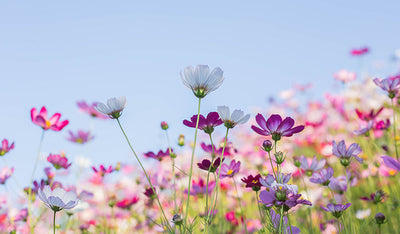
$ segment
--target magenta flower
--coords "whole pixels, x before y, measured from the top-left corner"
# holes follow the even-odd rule
[[[68,119],[61,122],[59,122],[61,115],[60,113],[56,113],[49,119],[47,119],[47,111],[45,107],[43,106],[38,114],[36,108],[32,108],[31,111],[31,119],[34,124],[38,125],[44,129],[45,130],[51,129],[55,131],[60,131],[69,123]]]
[[[86,132],[82,130],[77,130],[79,131],[75,134],[71,131],[69,131],[69,137],[66,139],[72,142],[80,144],[84,144],[93,139],[95,137],[91,136],[90,131],[88,131]]]
[[[198,167],[203,170],[213,172],[211,173],[215,172],[220,165],[221,164],[221,159],[219,156],[211,165],[211,161],[207,159],[202,160],[202,162],[201,163],[197,163]],[[222,160],[223,161],[224,161],[224,157]]]
[[[117,170],[111,166],[110,165],[107,169],[102,165],[100,165],[99,169],[97,169],[94,167],[92,167],[93,171],[102,177],[103,177],[107,174],[109,174]]]
[[[198,182],[194,180],[191,182],[193,183],[193,187],[190,192],[190,195],[194,195],[193,196],[205,194],[207,192],[207,188],[206,184],[203,179],[200,178]],[[215,182],[213,181],[208,183],[208,193],[210,194],[214,188],[215,186]],[[188,193],[188,189],[185,189],[184,193],[186,194]]]
[[[305,126],[304,125],[300,125],[295,127],[293,127],[295,122],[292,118],[288,117],[286,117],[282,122],[282,119],[280,115],[275,114],[270,116],[266,122],[265,118],[260,114],[257,114],[256,119],[256,121],[261,128],[259,128],[253,125],[251,127],[255,132],[261,135],[266,136],[272,136],[273,141],[279,141],[283,135],[285,137],[290,137],[294,134],[303,131],[303,130]]]
[[[0,156],[4,156],[7,153],[14,148],[14,141],[10,146],[8,141],[7,139],[3,139],[2,142],[2,144],[0,150]]]
[[[167,149],[167,151],[166,149],[164,153],[161,149],[157,154],[156,154],[150,151],[144,154],[144,156],[151,158],[153,158],[159,161],[161,161],[166,157],[170,156],[169,149]],[[171,148],[171,153],[173,153],[173,151]]]
[[[239,172],[241,163],[240,161],[231,160],[229,167],[228,165],[224,163],[221,165],[220,172],[220,177],[221,179],[227,177],[231,177],[231,178]]]
[[[144,194],[144,195],[152,200],[156,198],[156,193],[155,195],[156,189],[155,187],[153,192],[153,189],[151,187],[150,188],[146,188]]]
[[[386,91],[389,97],[389,98],[393,99],[396,95],[400,88],[400,78],[393,79],[389,78],[383,79],[383,80],[379,78],[376,78],[372,81],[383,90]]]
[[[84,101],[79,102],[78,100],[77,104],[79,108],[79,110],[90,115],[91,116],[95,118],[104,119],[109,119],[109,117],[108,116],[103,114],[99,112],[95,109],[97,103],[88,104]]]
[[[351,55],[354,56],[361,56],[367,54],[369,52],[369,48],[367,47],[361,47],[363,48],[356,49],[352,49],[350,52]]]
[[[351,158],[354,157],[359,163],[363,163],[363,159],[359,158],[357,155],[361,153],[362,151],[359,145],[356,143],[351,144],[347,150],[346,147],[344,140],[341,140],[338,145],[334,140],[332,143],[332,152],[335,156],[339,158],[341,163],[344,167],[347,167],[350,163]]]
[[[28,208],[23,208],[25,209],[21,209],[17,215],[15,216],[14,221],[22,221],[26,222],[28,217]]]
[[[199,115],[199,119],[198,128],[199,129],[203,130],[205,133],[210,134],[214,131],[214,127],[215,127],[222,124],[223,122],[220,118],[218,113],[216,112],[210,112],[207,116],[207,118],[206,119],[203,115]],[[193,115],[190,120],[183,120],[183,124],[188,127],[195,128],[196,126],[197,119],[197,115]]]
[[[377,130],[385,130],[389,128],[391,124],[389,119],[386,119],[386,121],[382,120],[379,121],[375,123],[374,129],[375,128]]]
[[[312,176],[309,178],[310,182],[318,184],[321,184],[325,186],[328,186],[332,177],[334,173],[334,172],[333,168],[330,167],[326,169],[323,169],[319,172],[314,172]]]
[[[378,191],[375,192],[377,193],[373,193],[368,197],[360,197],[361,200],[370,201],[371,201],[375,204],[377,204],[383,201],[387,196],[382,190],[378,190]]]
[[[47,157],[47,161],[51,163],[56,169],[65,168],[63,169],[67,169],[72,165],[70,164],[72,163],[68,164],[68,159],[64,156],[63,156],[56,154],[51,154]]]
[[[132,205],[136,204],[139,200],[139,197],[135,196],[134,197],[129,199],[127,198],[124,199],[116,203],[116,206],[123,209],[130,209]]]
[[[327,207],[320,207],[324,210],[328,212],[332,213],[333,216],[338,219],[340,218],[344,211],[345,210],[353,204],[349,203],[345,204],[347,205],[337,204],[328,204]]]
[[[386,166],[395,170],[400,171],[400,163],[396,160],[389,156],[382,156],[382,158]]]
[[[370,111],[371,112],[366,113],[359,110],[360,109],[355,109],[356,113],[359,118],[359,119],[363,120],[367,122],[371,120],[375,120],[376,117],[382,112],[384,108],[382,106],[380,109],[375,112],[372,108]]]
[[[252,188],[253,191],[259,191],[262,185],[261,185],[260,181],[261,175],[259,174],[255,175],[257,176],[250,175],[241,179],[241,181],[245,183],[247,185],[244,187],[248,188]]]
[[[8,167],[5,167],[1,169],[0,174],[0,184],[5,184],[7,180],[7,179],[11,177],[14,171],[14,168],[9,169]]]
[[[216,147],[211,145],[206,145],[203,141],[201,144],[202,149],[206,152],[211,154],[214,158],[216,156],[220,156],[222,155],[223,147],[217,148]],[[224,151],[224,155],[222,156],[231,156],[230,149],[230,147],[226,146]],[[214,147],[214,152],[213,150]]]
[[[312,160],[310,160],[304,156],[302,154],[300,157],[300,164],[301,162],[300,168],[303,169],[308,176],[311,176],[313,172],[315,172],[321,170],[325,165],[326,161],[323,159],[322,158],[319,162],[316,157],[315,155]]]

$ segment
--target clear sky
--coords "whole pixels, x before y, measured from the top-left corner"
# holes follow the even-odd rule
[[[62,119],[70,119],[70,124],[61,132],[47,131],[41,152],[56,153],[63,149],[71,159],[80,153],[89,158],[96,164],[114,164],[118,161],[133,162],[129,149],[114,121],[91,120],[88,116],[78,112],[76,101],[85,100],[89,102],[102,101],[115,96],[127,96],[128,104],[121,121],[138,152],[155,151],[166,148],[166,140],[158,124],[165,119],[171,126],[170,136],[174,142],[179,133],[185,133],[188,140],[193,139],[193,130],[182,126],[182,120],[195,114],[197,109],[195,96],[182,84],[179,74],[187,65],[208,64],[212,68],[219,65],[224,71],[225,81],[219,89],[203,100],[202,113],[216,110],[217,105],[226,105],[249,112],[253,106],[268,108],[267,99],[282,90],[292,87],[294,83],[301,84],[312,82],[315,95],[319,96],[326,91],[332,91],[333,74],[342,68],[358,72],[360,68],[359,60],[349,56],[350,49],[369,45],[371,53],[365,57],[363,63],[378,68],[369,72],[378,76],[395,72],[395,65],[389,61],[395,50],[400,48],[399,13],[400,5],[398,1],[264,1],[63,1],[4,1],[0,3],[0,96],[2,103],[0,127],[0,137],[15,141],[15,150],[6,155],[8,164],[15,167],[16,178],[22,184],[28,184],[42,129],[30,122],[30,108],[46,106],[50,114],[60,111]],[[84,147],[65,141],[68,130],[89,130],[91,123],[95,140]],[[48,162],[40,162],[37,175],[42,175],[41,168],[48,166]]]

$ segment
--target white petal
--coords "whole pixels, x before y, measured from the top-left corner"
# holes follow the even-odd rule
[[[204,86],[210,73],[210,70],[208,65],[197,65],[197,68],[196,66],[194,77],[198,86],[198,87],[203,86]]]
[[[191,66],[189,66],[184,69],[184,74],[183,76],[181,72],[182,81],[187,87],[192,89],[195,85],[194,72],[194,68]]]
[[[108,115],[112,112],[110,110],[104,103],[98,102],[96,106],[94,107],[97,111],[106,115]]]
[[[225,106],[218,106],[217,109],[217,111],[220,117],[223,121],[228,120],[230,120],[230,112],[229,107]]]
[[[239,110],[234,110],[231,115],[231,121],[235,123],[239,123],[237,122],[243,117],[244,113],[243,111]]]
[[[205,81],[208,91],[210,92],[215,90],[222,85],[224,79],[223,75],[223,71],[219,67],[215,67],[207,79],[206,83]]]
[[[239,120],[238,119],[237,124],[242,124],[246,123],[249,119],[250,118],[250,114],[248,114],[244,116]]]

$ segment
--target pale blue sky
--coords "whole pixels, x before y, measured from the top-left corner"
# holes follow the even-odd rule
[[[30,108],[45,105],[50,113],[61,112],[63,119],[70,119],[70,124],[61,132],[47,132],[42,151],[56,153],[63,149],[72,158],[82,152],[96,164],[114,164],[118,161],[132,162],[129,149],[114,121],[93,120],[95,140],[83,148],[65,140],[68,130],[89,129],[89,117],[78,112],[76,100],[105,101],[110,97],[126,95],[128,104],[121,121],[138,152],[153,151],[166,148],[166,141],[158,123],[163,120],[168,121],[171,127],[170,137],[173,142],[180,132],[187,134],[187,140],[193,139],[193,131],[183,126],[181,121],[196,113],[196,100],[190,91],[181,82],[179,72],[187,65],[208,64],[212,68],[219,66],[224,70],[225,80],[222,86],[203,100],[202,113],[216,110],[219,104],[250,111],[252,106],[267,108],[268,97],[291,87],[293,83],[314,83],[315,96],[319,96],[326,90],[332,90],[333,79],[332,74],[342,68],[359,71],[359,61],[349,55],[349,49],[365,46],[371,47],[371,53],[364,58],[364,64],[386,63],[383,69],[370,71],[377,76],[394,72],[396,67],[389,60],[394,51],[399,48],[400,33],[398,29],[400,4],[396,1],[386,1],[382,5],[375,1],[341,1],[165,1],[154,2],[112,1],[42,1],[0,2],[0,65],[2,112],[0,124],[0,137],[15,141],[16,148],[6,156],[9,165],[14,166],[17,180],[24,184],[28,184],[42,129],[30,122]],[[42,162],[40,168],[50,164]]]

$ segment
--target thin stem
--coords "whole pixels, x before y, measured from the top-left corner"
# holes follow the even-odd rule
[[[174,206],[174,211],[175,213],[178,212],[177,205],[176,190],[175,173],[175,158],[171,157],[172,153],[172,151],[169,137],[167,129],[165,131],[167,140],[168,142],[168,146],[169,154],[171,158],[172,166],[172,172],[173,184],[173,188]]]
[[[210,141],[212,148],[212,157],[210,166],[208,170],[206,184],[206,201],[205,214],[208,214],[208,194],[209,184],[209,180],[211,169],[213,165],[214,158],[215,152],[213,143],[211,133],[209,134],[210,140]],[[208,224],[208,220],[206,220],[206,226],[205,231],[207,228]],[[221,161],[220,165],[222,163]]]
[[[396,159],[399,160],[399,156],[397,146],[397,138],[396,129],[397,131],[396,124],[396,118],[395,111],[396,113],[394,106],[393,98],[392,97],[391,102],[393,114],[393,130],[394,140],[396,156]]]
[[[243,212],[242,205],[241,207],[241,202],[238,191],[236,181],[234,177],[233,178],[234,183],[237,196],[237,198],[239,205],[241,213],[241,215],[243,220],[242,221],[244,225],[246,233],[248,233],[246,221],[245,216]]]
[[[270,152],[268,152],[269,159],[271,166],[271,167],[273,171],[274,176],[276,181],[278,181],[277,174],[276,176],[275,170],[273,165],[271,155],[270,157]]]
[[[196,146],[197,138],[197,134],[199,121],[200,111],[201,102],[201,98],[199,98],[198,103],[198,110],[196,123],[195,132],[193,149],[191,157],[191,162],[189,176],[188,188],[187,199],[186,207],[185,212],[185,216],[184,220],[185,226],[187,223],[187,219],[189,211],[190,192],[191,188],[191,182],[193,168],[193,164]]]
[[[56,215],[56,211],[54,211],[53,220],[53,234],[55,234],[56,224],[55,223]]]
[[[279,228],[278,232],[281,233],[281,232],[284,233],[283,228],[283,207],[284,209],[283,205],[281,205],[280,218]]]
[[[151,182],[150,178],[147,173],[139,158],[136,153],[131,144],[124,130],[123,129],[121,124],[118,118],[116,119],[121,130],[130,148],[138,162],[142,169],[150,185],[152,190],[156,197],[156,199],[162,213],[163,218],[166,223],[168,228],[170,232],[172,229],[166,216],[163,209],[158,196]]]
[[[287,211],[288,226],[289,224],[290,229],[290,233],[292,234],[292,226],[290,220],[290,218]]]

